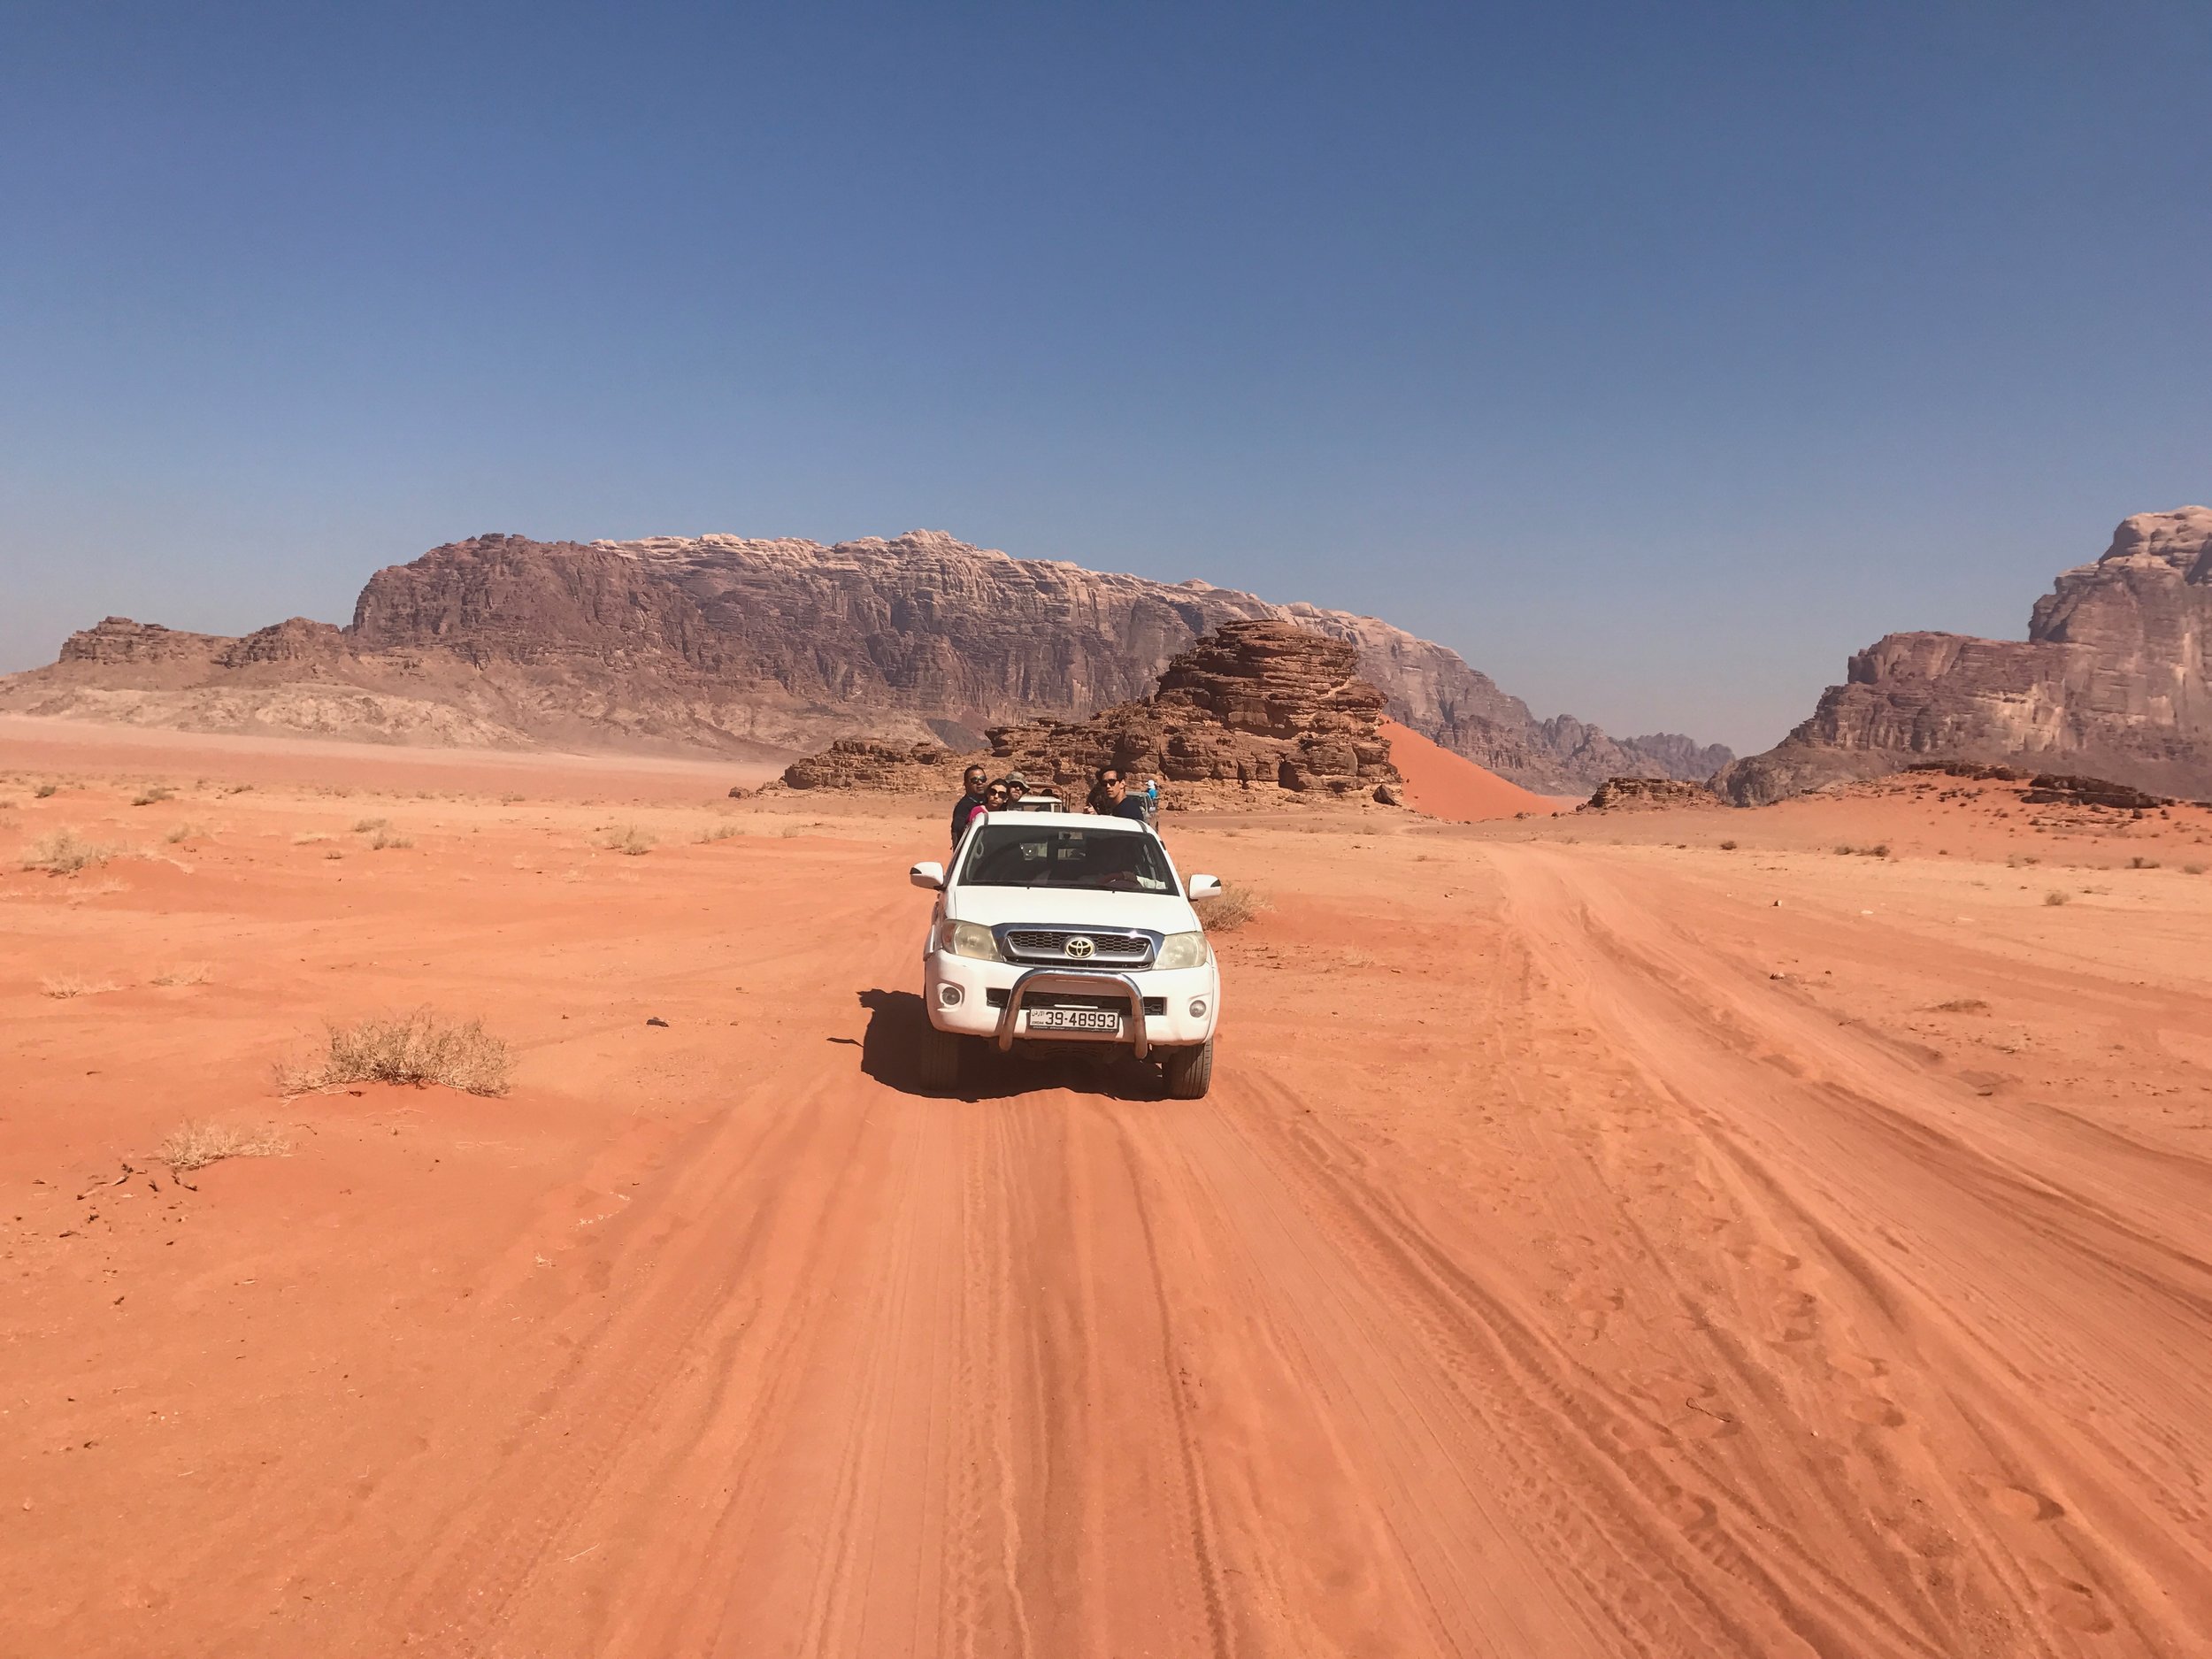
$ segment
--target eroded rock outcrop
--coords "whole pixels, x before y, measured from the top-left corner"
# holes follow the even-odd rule
[[[789,764],[780,776],[781,784],[793,790],[864,790],[903,794],[941,794],[949,796],[958,794],[963,764],[961,758],[941,746],[926,743],[897,744],[845,738],[835,741],[826,750]]]
[[[111,619],[72,639],[55,666],[0,680],[0,708],[224,729],[279,729],[300,708],[331,716],[327,695],[303,699],[299,687],[349,686],[377,710],[444,704],[453,726],[498,742],[738,752],[815,750],[839,736],[940,741],[964,748],[993,726],[1041,717],[1074,720],[1142,694],[1174,655],[1225,621],[1273,617],[1349,644],[1394,718],[1483,765],[1536,790],[1582,789],[1615,772],[1705,776],[1712,756],[1676,736],[1618,741],[1568,716],[1543,721],[1448,649],[1379,620],[1191,582],[1173,585],[979,549],[937,532],[836,544],[719,535],[583,543],[491,534],[446,545],[372,576],[345,630],[298,620],[235,641]]]
[[[1717,808],[1725,804],[1717,795],[1701,785],[1674,780],[1658,780],[1637,777],[1618,777],[1607,780],[1578,810],[1657,810],[1675,807]]]
[[[1927,757],[2015,764],[2035,770],[2078,770],[2157,793],[2198,796],[2212,794],[2212,508],[2194,506],[2126,518],[2096,563],[2065,572],[2034,608],[2026,641],[2000,641],[1939,633],[1893,634],[1851,658],[1846,683],[1825,691],[1814,714],[1773,750],[1729,764],[1713,781],[1734,801],[1755,805],[1838,780],[1874,776]]]
[[[1133,778],[1348,796],[1399,780],[1379,726],[1386,699],[1358,675],[1359,656],[1352,645],[1287,623],[1257,619],[1227,623],[1169,663],[1153,696],[1127,701],[1077,723],[1046,719],[992,729],[990,765],[999,773],[1016,770],[1081,793],[1100,767],[1112,764]]]

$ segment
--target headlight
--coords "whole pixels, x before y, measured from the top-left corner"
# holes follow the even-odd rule
[[[1153,966],[1164,970],[1188,969],[1205,965],[1210,959],[1210,951],[1203,932],[1188,932],[1167,935],[1163,941]]]
[[[1000,956],[994,936],[988,928],[976,924],[949,920],[941,925],[938,940],[938,948],[959,956],[990,961],[1000,960]]]

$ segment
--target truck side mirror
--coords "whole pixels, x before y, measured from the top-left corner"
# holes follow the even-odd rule
[[[1210,874],[1193,874],[1188,880],[1187,897],[1193,902],[1220,897],[1223,890],[1219,877]]]
[[[916,887],[932,890],[941,890],[944,885],[945,872],[942,864],[936,862],[923,862],[913,864],[910,872],[910,882]]]

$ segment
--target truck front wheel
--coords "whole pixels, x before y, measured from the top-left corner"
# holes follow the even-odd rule
[[[1193,1048],[1180,1048],[1166,1051],[1162,1063],[1168,1098],[1191,1100],[1203,1098],[1209,1091],[1213,1058],[1213,1041],[1210,1038],[1204,1044]]]
[[[932,1025],[926,1025],[922,1033],[918,1068],[920,1082],[925,1088],[947,1089],[953,1087],[958,1081],[964,1044],[958,1034],[941,1031]]]

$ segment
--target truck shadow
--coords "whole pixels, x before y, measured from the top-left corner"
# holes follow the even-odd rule
[[[1068,1043],[1066,1057],[1033,1058],[1000,1053],[982,1041],[970,1045],[958,1085],[946,1091],[926,1088],[918,1079],[920,1037],[929,1022],[921,996],[911,992],[870,989],[858,992],[857,1000],[870,1016],[861,1045],[860,1069],[872,1079],[900,1093],[918,1097],[975,1101],[1009,1099],[1055,1087],[1128,1101],[1158,1101],[1164,1092],[1161,1075],[1154,1064],[1136,1061],[1127,1051],[1098,1045]]]

